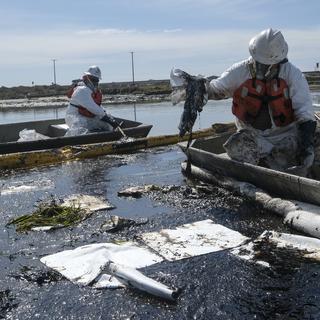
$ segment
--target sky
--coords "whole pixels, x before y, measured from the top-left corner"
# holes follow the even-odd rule
[[[259,32],[270,27],[281,30],[289,46],[288,59],[303,71],[315,70],[316,63],[320,61],[320,0],[314,0],[156,0],[13,0],[7,1],[1,0],[0,37],[1,41],[0,60],[0,86],[9,87],[23,85],[50,85],[54,80],[54,66],[53,59],[55,59],[56,82],[61,85],[70,84],[72,80],[80,78],[90,65],[98,65],[102,71],[102,82],[132,81],[131,53],[133,51],[135,80],[168,79],[172,67],[180,68],[192,74],[211,75],[219,75],[234,63],[249,57],[248,46],[249,40]]]

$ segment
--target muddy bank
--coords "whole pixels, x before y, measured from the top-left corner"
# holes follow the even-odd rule
[[[68,106],[69,99],[65,96],[53,96],[51,97],[26,98],[20,99],[14,99],[0,100],[0,111],[26,109],[31,109],[40,108],[44,109],[49,108],[64,108]],[[130,104],[137,103],[137,104],[170,101],[170,95],[168,94],[146,95],[148,94],[130,94],[122,95],[104,95],[103,99],[102,104],[106,106],[109,105],[126,104],[126,103]]]
[[[65,96],[53,96],[49,97],[39,97],[29,98],[27,97],[19,99],[8,99],[0,100],[0,111],[16,111],[28,109],[35,109],[64,108],[68,106],[68,101],[69,99]],[[103,95],[103,99],[102,104],[107,107],[112,105],[127,104],[143,104],[163,102],[171,102],[171,98],[170,93],[164,93],[162,94],[123,94]],[[320,104],[320,90],[317,89],[311,93],[313,103],[318,108]]]

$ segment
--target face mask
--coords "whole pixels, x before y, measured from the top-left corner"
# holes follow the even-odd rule
[[[90,76],[92,77],[87,76],[87,77],[84,78],[84,81],[87,86],[93,90],[97,89],[99,84],[99,79],[95,77]]]
[[[262,80],[266,79],[267,72],[268,73],[270,73],[271,65],[268,65],[262,64],[256,61],[255,64],[256,73],[256,77],[258,80]]]
[[[278,65],[268,65],[262,64],[256,61],[255,64],[256,74],[256,78],[259,80],[270,80],[276,77],[276,76],[278,72]]]
[[[99,84],[99,79],[95,77],[90,77],[89,79],[95,88],[97,88]]]

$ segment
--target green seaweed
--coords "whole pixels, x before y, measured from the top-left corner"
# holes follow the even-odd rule
[[[27,214],[11,220],[8,224],[15,224],[17,232],[25,232],[30,230],[35,227],[39,227],[50,226],[54,228],[68,227],[84,220],[89,214],[79,206],[73,204],[69,206],[61,204],[58,200],[53,199],[49,202],[40,203],[37,208],[36,211],[31,214]]]

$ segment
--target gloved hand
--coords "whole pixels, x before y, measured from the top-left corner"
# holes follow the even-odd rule
[[[316,127],[316,121],[309,120],[298,125],[298,131],[300,142],[300,151],[298,156],[300,164],[296,166],[290,167],[286,169],[286,172],[297,175],[302,176],[307,176],[310,169],[313,164],[314,158],[314,135]]]
[[[106,122],[112,126],[114,130],[119,127],[120,127],[120,123],[114,119],[111,115],[106,114],[99,120]]]
[[[305,151],[305,155],[301,157],[301,164],[299,165],[290,167],[285,170],[288,173],[300,176],[306,177],[308,174],[310,169],[313,164],[314,160],[314,149],[315,148],[311,147],[307,150]]]

